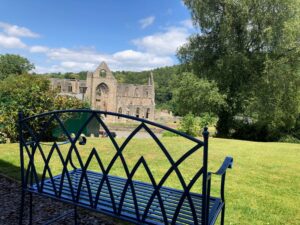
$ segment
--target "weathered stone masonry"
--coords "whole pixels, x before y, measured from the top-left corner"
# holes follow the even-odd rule
[[[151,120],[154,120],[155,106],[155,96],[153,76],[151,72],[149,77],[148,84],[142,85],[119,83],[117,81],[105,62],[102,62],[94,72],[88,72],[86,81],[78,80],[50,78],[52,89],[57,89],[60,93],[60,95],[65,95],[74,96],[80,99],[88,101],[93,109],[105,111],[119,112],[120,113],[134,116]],[[109,116],[104,119],[112,122],[127,121],[124,119],[118,119]]]

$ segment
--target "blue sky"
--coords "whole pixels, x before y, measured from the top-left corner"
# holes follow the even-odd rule
[[[19,54],[27,58],[36,65],[36,72],[44,73],[49,72],[60,72],[90,70],[94,70],[101,61],[106,61],[112,70],[129,70],[138,71],[177,64],[176,49],[187,41],[188,36],[195,32],[190,19],[190,13],[180,0],[49,0],[45,1],[37,0],[0,0],[0,54],[10,53]]]

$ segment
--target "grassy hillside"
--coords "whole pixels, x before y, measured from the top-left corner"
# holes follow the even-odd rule
[[[291,224],[293,225],[300,224],[300,194],[299,190],[300,186],[300,166],[299,162],[300,156],[300,144],[272,143],[260,143],[244,141],[211,138],[209,149],[209,167],[211,171],[216,171],[226,155],[231,155],[234,159],[234,168],[228,171],[226,183],[226,197],[227,201],[226,224],[257,225],[255,224],[267,225]],[[130,168],[134,165],[139,157],[143,154],[149,165],[151,170],[158,180],[170,165],[151,139],[138,139],[131,142],[125,151],[124,155]],[[19,170],[19,152],[17,144],[0,145],[0,172],[14,178],[18,178]],[[86,158],[92,146],[96,145],[105,166],[109,162],[114,153],[111,143],[106,139],[88,139],[87,145],[79,149],[82,158]],[[184,152],[193,146],[193,144],[177,137],[163,138],[161,139],[176,161]],[[194,174],[202,159],[201,151],[192,155],[180,168],[187,182]],[[112,173],[124,176],[124,172],[119,161],[113,168]],[[213,176],[213,194],[217,196],[220,178]],[[176,176],[172,176],[166,185],[170,186],[180,188],[180,184],[176,178]],[[147,181],[143,169],[141,167],[134,178]],[[61,171],[61,164],[54,160],[49,164],[56,167],[54,173]],[[200,191],[201,183],[196,183],[193,191]],[[98,170],[95,162],[91,165],[91,169]],[[67,150],[67,145],[61,149],[65,154]],[[116,139],[120,144],[125,139]],[[36,170],[41,171],[43,167],[39,166]],[[38,161],[42,159],[37,156],[36,159]],[[53,159],[58,159],[56,154]]]

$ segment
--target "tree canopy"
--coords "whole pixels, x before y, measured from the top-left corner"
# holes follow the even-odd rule
[[[55,92],[50,89],[49,82],[47,79],[40,76],[24,74],[21,76],[10,76],[0,82],[0,131],[6,134],[13,142],[16,141],[18,134],[16,126],[18,117],[18,111],[23,111],[24,115],[29,116],[48,111],[63,109],[78,108],[82,108],[87,107],[86,103],[74,98],[59,96]]]
[[[205,79],[200,79],[192,73],[183,73],[177,83],[177,87],[174,91],[174,97],[173,101],[175,106],[175,112],[180,115],[185,115],[191,113],[196,116],[199,116],[204,113],[211,113],[216,114],[221,106],[225,104],[224,99],[225,96],[220,94],[217,86],[214,81],[209,81]]]
[[[218,112],[219,121],[217,127],[219,134],[228,136],[235,123],[235,117],[241,115],[245,117],[251,117],[255,122],[262,123],[275,129],[281,129],[292,130],[296,124],[296,119],[299,115],[299,58],[300,22],[299,18],[300,2],[296,0],[238,0],[183,0],[191,12],[194,25],[200,29],[199,33],[191,36],[188,43],[178,51],[178,56],[185,69],[194,72],[198,77],[215,81],[219,88],[220,92],[226,96],[225,100],[226,104]]]
[[[31,70],[35,68],[33,64],[29,62],[29,60],[25,58],[18,55],[10,54],[6,54],[4,55],[0,55],[0,80],[2,80],[9,76],[10,75],[18,75],[22,74],[27,73]]]

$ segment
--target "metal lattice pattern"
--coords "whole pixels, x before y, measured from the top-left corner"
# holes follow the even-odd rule
[[[120,114],[88,110],[68,110],[66,111],[57,111],[27,118],[21,118],[20,123],[21,163],[23,188],[39,193],[111,214],[139,223],[152,224],[202,224],[206,219],[205,215],[210,215],[209,222],[218,214],[222,207],[222,201],[217,198],[207,197],[209,192],[205,185],[202,195],[189,192],[200,176],[207,180],[207,162],[199,169],[190,182],[186,183],[178,167],[184,161],[203,146],[205,147],[205,143],[199,140],[158,124],[145,120]],[[141,129],[145,130],[152,138],[170,163],[170,167],[157,183],[143,155],[130,171],[123,153],[126,147]],[[106,132],[116,151],[112,159],[106,168],[105,168],[95,146],[91,151],[86,161],[82,160],[77,146],[82,132],[94,118]],[[196,142],[194,147],[189,150],[176,161],[172,157],[164,145],[149,127],[148,125],[155,126],[168,130]],[[101,118],[102,113],[134,120],[140,123],[119,147],[110,130]],[[40,142],[44,132],[53,121],[57,123],[69,141],[70,145],[67,155],[64,157],[58,143],[54,142],[47,156]],[[89,117],[82,125],[73,138],[67,130],[61,118],[63,113],[72,112],[88,113]],[[49,163],[54,152],[58,154],[60,162],[63,167],[60,176],[53,176]],[[49,120],[43,123],[44,130],[37,133],[28,125],[32,119],[49,116]],[[118,159],[120,159],[126,175],[125,179],[110,175],[110,171]],[[172,173],[175,173],[182,187],[182,191],[164,187],[165,183]],[[134,175],[140,167],[144,168],[151,183],[138,182],[133,180]],[[34,158],[37,152],[41,155],[44,166],[41,178],[37,173]],[[96,160],[99,166],[99,172],[90,171],[89,166],[92,160]],[[31,142],[26,141],[22,133],[26,131],[29,135]],[[24,153],[29,157],[28,165],[24,165]],[[73,156],[79,163],[79,169],[73,164]],[[204,154],[204,160],[208,157]]]

